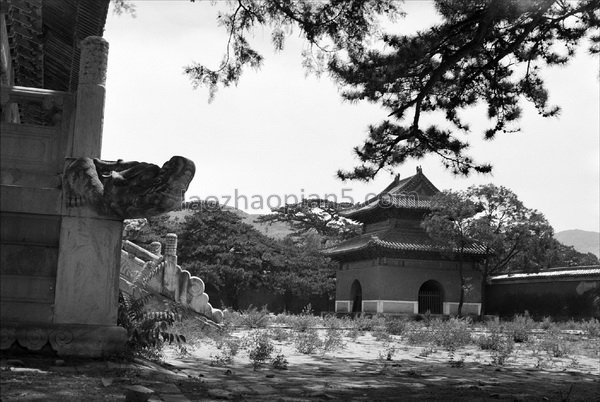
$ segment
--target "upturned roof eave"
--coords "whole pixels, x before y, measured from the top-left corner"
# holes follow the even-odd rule
[[[401,246],[392,242],[372,239],[364,243],[346,248],[340,247],[334,247],[328,250],[321,251],[326,255],[333,258],[356,253],[367,250],[367,249],[374,250],[418,252],[441,253],[455,252],[455,250],[439,247],[434,245],[426,244],[407,243]],[[464,252],[465,255],[481,257],[487,255],[484,250],[471,249]]]
[[[341,211],[340,215],[346,218],[360,221],[361,217],[369,214],[379,209],[389,209],[389,207],[384,207],[380,205],[380,201],[384,195],[392,194],[397,194],[406,189],[406,190],[410,191],[411,185],[419,181],[423,183],[434,193],[439,193],[440,191],[419,169],[416,174],[401,180],[398,177],[376,196],[369,199],[360,205],[350,208],[345,211]],[[414,206],[406,206],[394,205],[393,209],[399,209],[418,210],[429,211],[430,207]]]

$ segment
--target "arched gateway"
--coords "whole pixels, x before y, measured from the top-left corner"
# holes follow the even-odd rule
[[[440,283],[433,280],[428,280],[420,288],[418,294],[418,310],[419,314],[423,314],[428,311],[432,314],[443,314],[443,289]]]

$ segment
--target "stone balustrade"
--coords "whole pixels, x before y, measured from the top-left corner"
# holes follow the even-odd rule
[[[223,311],[213,308],[209,301],[208,295],[204,293],[205,287],[203,281],[178,265],[176,252],[177,244],[177,235],[168,233],[164,256],[157,255],[143,248],[128,240],[124,240],[121,253],[121,277],[120,284],[121,290],[129,293],[133,292],[131,284],[135,279],[136,275],[144,268],[147,262],[152,261],[159,264],[157,274],[149,281],[148,286],[153,290],[168,298],[185,306],[213,321],[220,324],[223,320]]]

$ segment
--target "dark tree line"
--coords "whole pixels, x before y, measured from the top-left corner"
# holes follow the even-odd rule
[[[289,306],[294,298],[307,300],[313,297],[332,298],[335,290],[335,264],[319,253],[317,245],[310,241],[300,243],[289,240],[280,241],[265,236],[232,212],[214,206],[185,216],[181,221],[175,221],[167,215],[150,218],[148,227],[144,229],[146,241],[164,241],[164,235],[170,232],[178,234],[178,263],[192,274],[198,276],[210,287],[216,291],[219,299],[211,301],[215,306],[239,308],[240,295],[246,291],[259,291],[281,296]]]

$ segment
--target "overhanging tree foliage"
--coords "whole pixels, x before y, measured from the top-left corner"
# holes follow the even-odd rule
[[[361,225],[347,219],[340,215],[340,211],[353,205],[349,203],[339,203],[322,199],[304,199],[300,202],[295,204],[288,204],[282,207],[273,209],[271,214],[260,216],[258,221],[263,223],[280,222],[285,222],[291,225],[294,230],[296,235],[303,235],[312,230],[316,231],[319,235],[329,239],[342,240],[352,237],[360,233]]]
[[[256,26],[271,26],[275,49],[282,50],[285,36],[296,26],[310,46],[304,55],[306,67],[323,64],[344,89],[343,96],[350,100],[369,100],[389,110],[389,119],[369,127],[369,135],[363,145],[354,149],[361,163],[351,171],[338,171],[341,179],[372,179],[380,170],[401,164],[410,158],[420,158],[428,154],[436,154],[453,173],[490,172],[491,164],[475,162],[467,153],[469,124],[461,119],[460,112],[480,102],[486,103],[492,126],[483,133],[484,139],[493,139],[497,133],[518,130],[522,99],[530,100],[542,116],[555,116],[560,108],[548,104],[548,92],[539,71],[545,66],[566,64],[573,56],[576,48],[587,36],[591,41],[590,52],[599,53],[600,0],[582,0],[575,2],[560,0],[434,0],[442,22],[428,29],[411,35],[381,34],[377,23],[379,14],[394,17],[401,15],[398,2],[391,0],[331,0],[327,1],[239,0],[230,2],[230,11],[219,15],[219,21],[229,32],[226,55],[217,70],[193,63],[184,69],[195,85],[208,85],[212,97],[219,83],[226,86],[237,82],[245,66],[259,68],[263,58],[248,42],[248,36]],[[442,111],[451,128],[440,128],[426,123],[426,113]]]
[[[369,129],[369,138],[355,151],[363,164],[350,172],[338,172],[341,178],[371,178],[384,167],[401,164],[408,158],[418,158],[431,153],[437,154],[454,173],[467,174],[472,171],[489,172],[492,165],[477,163],[465,153],[469,143],[463,134],[470,132],[468,123],[460,118],[459,112],[479,102],[486,103],[488,118],[494,122],[483,134],[485,139],[493,139],[497,133],[518,130],[517,125],[510,125],[520,119],[522,98],[532,102],[542,116],[555,116],[560,108],[548,104],[548,92],[539,72],[544,65],[563,65],[574,55],[576,47],[590,30],[599,27],[600,17],[599,2],[595,0],[572,2],[552,0],[483,0],[477,1],[455,0],[436,0],[435,5],[444,22],[427,30],[409,36],[383,35],[383,40],[387,47],[385,51],[349,49],[348,61],[335,56],[328,67],[343,85],[349,87],[343,95],[349,100],[364,99],[378,103],[390,111],[390,119]],[[442,129],[426,123],[425,113],[441,111],[452,128]],[[590,50],[598,53],[598,36],[596,32]]]
[[[237,83],[245,67],[260,68],[264,57],[253,49],[248,40],[254,28],[261,26],[268,26],[272,28],[271,37],[275,49],[279,51],[284,49],[285,37],[290,35],[296,28],[307,41],[308,47],[303,54],[305,67],[319,69],[334,52],[360,46],[377,31],[377,17],[383,14],[393,17],[398,15],[398,2],[394,0],[326,0],[322,1],[304,0],[300,1],[280,0],[236,0],[228,2],[230,12],[220,12],[218,18],[218,23],[225,27],[229,35],[225,56],[216,70],[199,63],[194,63],[185,67],[185,72],[190,78],[194,86],[208,86],[211,100],[219,85],[228,86]]]

